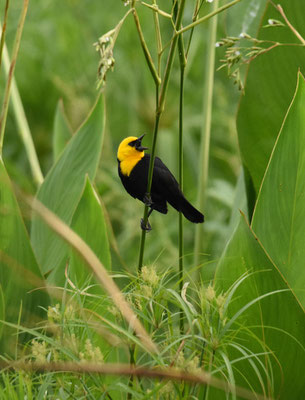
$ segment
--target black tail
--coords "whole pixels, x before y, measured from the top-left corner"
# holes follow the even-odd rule
[[[195,208],[184,198],[183,197],[183,201],[181,203],[181,211],[185,217],[186,218],[190,221],[194,223],[203,223],[204,221],[204,215]]]

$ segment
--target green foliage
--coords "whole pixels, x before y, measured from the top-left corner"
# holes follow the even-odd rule
[[[73,217],[71,227],[92,249],[106,268],[111,271],[111,259],[106,226],[102,209],[98,196],[91,184],[89,178],[87,177],[83,193]],[[103,293],[100,286],[94,277],[88,273],[88,269],[86,265],[75,252],[71,251],[68,263],[68,275],[70,279],[76,287],[87,293],[99,294]],[[98,308],[101,314],[102,308],[96,302],[92,302],[94,308]],[[59,283],[57,278],[57,284]]]
[[[258,377],[253,374],[253,367],[250,363],[242,364],[243,375],[237,374],[236,383],[240,385],[249,384],[258,392],[264,391],[268,387],[270,391],[268,395],[277,398],[287,398],[292,391],[297,399],[304,391],[304,381],[296,372],[296,363],[302,366],[305,361],[305,344],[303,332],[305,327],[304,312],[286,280],[279,270],[278,265],[273,262],[245,221],[242,216],[240,222],[227,247],[218,266],[215,280],[217,288],[225,291],[234,285],[237,279],[245,274],[246,278],[239,286],[230,300],[228,313],[231,317],[225,329],[231,329],[231,321],[239,315],[239,320],[248,330],[244,332],[240,331],[236,340],[240,345],[245,345],[249,352],[259,352],[260,342],[252,339],[251,335],[255,334],[264,345],[266,350],[272,352],[264,362],[266,366],[266,374],[263,374],[263,387]],[[236,353],[236,348],[231,348],[232,356]],[[259,223],[264,224],[262,215]]]
[[[70,224],[84,187],[86,174],[92,179],[95,175],[102,147],[104,126],[104,108],[103,97],[100,95],[92,112],[86,121],[68,144],[55,164],[46,177],[37,194],[37,198],[45,205],[55,212],[64,221]],[[60,238],[55,234],[40,219],[36,218],[32,221],[31,237],[31,241],[39,263],[44,273],[55,272],[60,266],[67,251],[66,247]]]
[[[248,198],[251,215],[266,168],[276,139],[294,92],[297,80],[297,73],[299,69],[304,73],[304,66],[305,56],[303,48],[295,45],[278,47],[256,58],[250,65],[248,70],[245,96],[241,100],[237,121],[238,134],[242,160],[246,171]],[[283,43],[301,44],[297,37],[286,27],[274,27],[267,29],[263,26],[268,24],[268,19],[277,19],[281,17],[278,11],[268,2],[258,35],[259,39]],[[305,37],[305,32],[302,15],[302,6],[298,0],[280,2],[292,25]]]
[[[304,185],[305,141],[305,84],[303,76],[299,74],[296,92],[286,116],[269,161],[258,197],[253,217],[252,227],[264,247],[286,280],[288,285],[304,309],[305,303],[305,294],[303,290],[305,281],[305,277],[303,273],[304,248],[302,245],[304,234],[303,222],[305,218],[304,200]],[[275,240],[270,233],[275,226],[279,240]]]
[[[53,141],[53,162],[55,163],[64,149],[67,143],[72,137],[72,133],[65,115],[62,101],[60,101],[57,106],[54,120]]]
[[[15,341],[12,337],[8,340],[13,331],[4,328],[3,321],[17,322],[22,314],[22,322],[29,322],[33,319],[34,315],[39,318],[41,311],[40,307],[46,306],[48,301],[48,297],[44,290],[32,290],[38,287],[42,288],[44,285],[44,280],[39,266],[36,261],[18,204],[9,178],[2,160],[0,160],[0,208],[1,212],[0,237],[0,271],[1,293],[0,309],[1,317],[1,332],[2,334],[1,347],[8,355],[14,352]]]
[[[15,135],[14,115],[22,134],[22,107],[11,109],[5,128],[4,152],[0,162],[0,277],[1,363],[22,360],[23,367],[0,373],[0,397],[6,399],[86,399],[198,399],[283,398],[300,399],[305,391],[302,370],[305,361],[304,276],[303,270],[305,213],[304,208],[305,120],[304,43],[304,12],[299,0],[283,0],[282,8],[266,0],[256,1],[244,0],[229,10],[227,38],[220,13],[217,35],[216,69],[224,65],[243,90],[237,117],[238,136],[242,167],[239,162],[235,126],[235,112],[239,94],[233,91],[224,67],[211,80],[214,59],[205,60],[208,51],[214,57],[211,28],[198,24],[218,6],[205,1],[167,3],[128,1],[124,3],[55,1],[42,4],[32,0],[16,65],[16,79],[43,171],[49,171],[40,187],[30,177],[31,153],[27,151],[27,139]],[[182,152],[178,150],[183,138],[184,193],[192,203],[196,197],[206,198],[205,221],[200,247],[204,254],[194,254],[202,263],[191,268],[194,253],[194,226],[185,220],[183,245],[178,253],[178,238],[182,239],[182,226],[178,235],[178,214],[171,209],[167,216],[152,213],[153,231],[147,236],[144,263],[140,273],[135,274],[139,254],[140,222],[144,206],[126,195],[117,176],[116,147],[123,137],[145,133],[146,144],[176,173],[182,163]],[[33,193],[37,190],[36,198],[78,234],[79,245],[72,250],[47,224],[24,207],[24,194],[14,190],[14,182]],[[94,276],[80,255],[81,238],[88,244],[105,270],[119,286],[132,311],[130,319],[113,302],[113,294],[103,279]],[[10,50],[14,38],[22,1],[17,1],[9,7],[6,38]],[[147,351],[133,324],[138,320],[159,350]],[[198,161],[200,147],[209,163],[208,183],[201,186]],[[56,372],[56,366],[67,362],[84,373]],[[87,363],[96,368],[114,366],[112,373],[88,373]],[[207,87],[202,84],[205,73],[215,100],[207,96],[202,110],[202,100]],[[203,142],[202,127],[211,131],[211,143]],[[181,374],[161,381],[162,374],[173,373],[173,367]],[[97,73],[105,94],[96,95]],[[143,368],[140,376],[132,376],[134,366]],[[104,97],[107,101],[107,124],[105,129]],[[14,105],[17,101],[17,89],[10,94]],[[205,115],[213,108],[211,126]],[[147,377],[157,371],[160,375],[157,381]],[[178,274],[178,265],[184,265],[184,276]],[[250,227],[238,210],[249,216]],[[31,371],[39,362],[42,372]],[[245,79],[243,64],[250,64]],[[90,106],[97,96],[95,105],[87,118]],[[100,62],[94,55],[94,49],[99,50]],[[177,42],[180,58],[174,51]],[[183,27],[183,37],[176,34]],[[4,78],[0,83],[2,94]]]

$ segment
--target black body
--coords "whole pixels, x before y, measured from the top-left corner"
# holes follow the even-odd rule
[[[152,202],[150,208],[164,214],[168,213],[167,204],[168,203],[177,210],[182,212],[185,217],[192,222],[197,223],[202,223],[204,220],[204,216],[189,203],[185,198],[175,178],[170,171],[161,160],[161,159],[155,156],[151,192],[151,198]],[[127,192],[132,196],[144,202],[147,187],[150,158],[150,154],[145,154],[132,170],[129,176],[126,176],[121,173],[119,161],[118,173]]]

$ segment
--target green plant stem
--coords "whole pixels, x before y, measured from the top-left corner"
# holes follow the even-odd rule
[[[215,350],[213,350],[210,356],[208,371],[208,373],[211,373],[214,360],[215,352]],[[208,384],[205,386],[204,393],[205,391],[204,396],[204,400],[208,400],[209,395],[209,391],[210,385]]]
[[[206,60],[206,67],[204,83],[203,105],[204,109],[203,114],[203,119],[204,123],[201,138],[200,148],[198,185],[198,192],[197,205],[200,210],[204,210],[205,205],[208,175],[209,154],[211,125],[212,105],[214,81],[215,55],[215,48],[217,25],[217,15],[213,14],[216,16],[209,21]],[[199,264],[199,258],[202,245],[203,235],[202,225],[198,224],[196,227],[194,253],[194,265],[196,268]],[[213,3],[213,8],[217,11],[219,0],[215,0]]]
[[[21,99],[16,82],[15,78],[13,76],[11,87],[11,99],[19,134],[21,138],[25,148],[33,177],[36,183],[40,185],[44,180],[39,163],[37,155],[27,120]],[[8,52],[6,45],[4,45],[3,54],[3,63],[6,74],[8,75],[9,71],[10,62]]]
[[[129,349],[130,355],[130,368],[135,367],[135,346],[136,345],[132,344]],[[134,381],[134,377],[135,376],[131,375],[129,380],[128,387],[130,387],[132,389]],[[129,400],[133,399],[132,398],[132,394],[130,393],[128,393],[127,398]]]
[[[177,42],[179,36],[176,32],[173,36],[169,52],[163,80],[162,81],[161,91],[160,95],[159,104],[159,109],[161,113],[163,112],[168,84],[171,71]],[[178,11],[177,16],[175,27],[176,31],[181,25],[182,18],[185,4],[185,0],[181,0]]]
[[[4,15],[4,17],[2,31],[0,45],[0,67],[1,69],[2,59],[2,54],[5,41],[5,37],[7,22],[8,12],[9,4],[9,0],[6,0]],[[0,26],[0,31],[1,29],[1,24]]]
[[[278,5],[274,7],[278,10],[284,19],[286,23],[289,28],[302,44],[304,47],[305,45],[305,40],[301,35],[290,22],[287,17],[283,9],[279,3]]]
[[[142,269],[144,256],[146,232],[145,230],[142,230],[140,245],[139,259],[138,266],[138,271],[140,274]],[[155,138],[156,140],[158,130],[161,113],[158,113],[158,108],[156,111],[156,115],[154,128],[153,139],[153,143],[151,155],[150,164],[151,166],[151,161],[153,156],[155,152]],[[148,211],[148,207],[149,206],[145,205],[144,210],[144,214],[143,218],[144,224],[145,226],[147,223]],[[151,185],[150,183],[150,185],[149,192],[147,188],[147,193],[150,193]],[[156,90],[157,92],[158,90],[158,85]]]
[[[192,19],[193,21],[194,22],[198,20],[198,17],[200,9],[203,3],[203,0],[199,6],[199,0],[197,0],[195,6],[195,8]],[[190,32],[185,54],[185,55],[187,59],[188,55],[194,31],[194,28],[196,27],[193,27]]]
[[[0,156],[2,156],[3,143],[6,123],[7,116],[9,103],[10,93],[11,86],[15,68],[16,63],[20,45],[25,19],[27,12],[29,0],[24,0],[21,14],[17,29],[16,35],[13,48],[12,59],[8,74],[5,90],[2,108],[0,118]]]
[[[184,86],[184,79],[185,67],[181,67],[180,76],[180,89],[179,112],[179,168],[178,166],[179,172],[178,177],[181,190],[183,190],[183,108]],[[184,245],[183,222],[183,216],[182,212],[179,212],[179,289],[180,295],[183,289],[184,277]],[[184,332],[184,327],[183,312],[181,309],[179,318],[180,320],[180,332],[182,336]]]
[[[132,12],[134,17],[135,23],[138,33],[140,40],[141,45],[149,68],[156,85],[159,85],[161,81],[159,76],[154,65],[153,61],[145,41],[138,16],[138,15],[135,8],[133,8]]]
[[[178,49],[180,65],[180,80],[179,103],[179,145],[178,154],[179,158],[178,173],[178,181],[181,189],[183,192],[183,121],[184,99],[184,80],[185,76],[186,60],[184,48],[183,36],[181,34],[178,39]],[[178,242],[179,252],[179,293],[181,294],[183,288],[184,278],[184,246],[183,223],[183,216],[182,212],[179,212],[179,238]],[[184,326],[183,311],[181,310],[179,315],[180,331],[181,335],[185,334],[184,333]]]
[[[177,43],[178,37],[175,32],[173,36],[169,52],[163,80],[162,81],[161,91],[156,110],[155,122],[153,136],[151,155],[149,167],[148,178],[147,194],[150,195],[151,191],[152,180],[156,145],[157,138],[160,119],[162,112],[163,112],[166,95],[168,84],[173,62],[176,47]],[[142,267],[143,263],[145,243],[145,239],[146,231],[142,231],[141,239],[139,256],[138,271],[141,272]],[[176,30],[180,27],[182,19],[185,4],[185,0],[181,0],[178,11],[176,22]],[[145,204],[144,211],[143,222],[145,226],[147,224],[148,208]],[[156,83],[157,89],[158,91],[158,83]]]
[[[148,178],[148,182],[147,193],[150,194],[151,190],[154,161],[158,129],[160,117],[164,109],[166,95],[168,84],[173,62],[178,36],[175,34],[173,37],[170,48],[168,57],[161,88],[160,96],[156,112],[156,116],[154,132],[152,148],[149,170]],[[185,4],[185,0],[181,0],[181,2],[179,6],[176,24],[176,30],[181,24],[182,17]]]
[[[153,4],[152,5],[141,1],[141,4],[148,8],[152,9],[153,10],[158,14],[169,19],[173,18],[172,17],[171,14],[169,14],[160,9],[159,8],[157,4],[156,5],[155,0],[153,0]]]
[[[158,14],[156,0],[153,0],[153,6],[155,6],[154,15],[154,21],[156,37],[157,47],[157,53],[158,62],[157,66],[158,76],[160,76],[161,72],[161,62],[162,42],[161,31],[160,29],[159,16]]]
[[[219,8],[215,9],[215,7],[212,7],[216,10],[212,12],[203,17],[198,19],[192,23],[183,28],[179,30],[177,30],[176,35],[180,35],[180,34],[185,32],[202,23],[223,11],[227,9],[240,2],[242,0],[235,0]],[[214,0],[213,5],[215,2]]]

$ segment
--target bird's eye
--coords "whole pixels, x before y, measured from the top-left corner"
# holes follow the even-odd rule
[[[132,147],[135,147],[136,143],[136,140],[132,141],[127,144]]]

